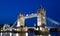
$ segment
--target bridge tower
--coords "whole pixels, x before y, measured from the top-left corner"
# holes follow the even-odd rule
[[[39,26],[46,25],[46,11],[45,10],[41,5],[37,12],[37,25]]]
[[[45,29],[46,21],[46,11],[41,5],[37,12],[37,26],[41,26],[37,28],[39,29],[37,30],[40,30],[44,32],[45,31],[47,31],[46,27]]]
[[[24,25],[24,16],[21,12],[18,17],[17,27],[25,26]]]
[[[20,36],[26,36],[26,33],[22,33],[23,32],[27,32],[27,27],[25,27],[25,19],[23,14],[21,12],[18,17],[17,27],[17,31],[20,32],[22,32],[17,35]]]

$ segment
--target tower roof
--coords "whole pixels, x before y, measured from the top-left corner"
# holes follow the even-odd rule
[[[39,12],[43,11],[44,7],[43,9],[42,4],[38,9],[37,13],[41,13]]]
[[[23,13],[21,12],[20,11],[19,16],[23,16]]]
[[[42,4],[39,9],[43,9]]]
[[[22,14],[24,13],[20,12],[21,15],[24,15]]]
[[[46,15],[46,11],[41,5],[38,9],[37,13],[40,13],[45,16]]]

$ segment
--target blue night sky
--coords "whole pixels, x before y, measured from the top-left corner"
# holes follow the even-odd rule
[[[23,14],[27,14],[36,13],[38,7],[39,8],[41,4],[44,8],[45,8],[47,12],[46,13],[47,15],[46,16],[51,18],[59,22],[60,22],[60,1],[58,0],[0,0],[0,24],[6,24],[4,23],[9,24],[13,24],[16,20],[19,13],[22,12]],[[26,21],[27,24],[28,25],[32,24],[32,23],[31,19],[30,22],[31,23],[28,23],[27,22],[28,22],[29,22],[28,20]],[[36,22],[36,18],[32,20],[34,21],[33,22],[35,23]]]

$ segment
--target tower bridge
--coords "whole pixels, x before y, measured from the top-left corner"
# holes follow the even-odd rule
[[[6,29],[12,29],[16,23],[17,23],[16,27],[24,27],[25,25],[25,19],[36,17],[37,17],[37,26],[47,25],[46,24],[46,11],[42,6],[38,9],[37,13],[33,14],[33,13],[29,15],[27,14],[25,17],[21,12],[19,15],[15,23],[9,28]],[[29,28],[30,28],[30,27],[29,26]],[[21,28],[19,28],[19,29],[20,29]]]
[[[20,27],[24,27],[25,29],[25,19],[37,17],[37,26],[40,26],[40,27],[38,28],[43,30],[43,28],[41,26],[44,26],[45,29],[46,25],[45,27],[46,23],[46,19],[50,22],[53,24],[54,23],[56,25],[60,24],[60,23],[54,21],[54,20],[47,18],[49,17],[46,18],[46,10],[42,7],[40,7],[37,12],[38,13],[33,14],[33,13],[29,15],[27,14],[25,17],[21,12],[19,15],[17,19],[13,25],[10,27],[6,29],[15,29],[12,27],[15,27],[15,24],[16,26],[17,27],[18,27],[19,31],[20,29]],[[33,28],[34,29],[36,27],[27,27],[29,28]],[[16,22],[18,24],[16,25]],[[34,26],[36,26],[35,24]],[[52,28],[51,26],[50,28]],[[49,24],[50,24],[50,23],[49,22]]]
[[[6,25],[3,26],[3,29],[2,32],[7,32],[7,30],[10,30],[8,32],[13,32],[14,29],[14,33],[15,31],[18,33],[19,32],[19,34],[17,35],[22,36],[23,35],[24,36],[26,33],[27,32],[30,31],[29,29],[33,29],[35,31],[36,34],[36,31],[41,32],[41,34],[45,34],[46,35],[46,33],[49,34],[49,30],[50,30],[50,28],[55,28],[55,27],[47,27],[46,25],[47,25],[46,20],[48,20],[48,23],[49,25],[59,25],[60,23],[48,17],[46,17],[46,10],[44,8],[40,7],[38,10],[37,13],[35,13],[34,14],[33,13],[29,15],[29,14],[26,14],[26,16],[25,16],[21,13],[19,15],[16,21],[14,23],[12,26]],[[31,18],[37,17],[37,25],[36,24],[34,24],[34,27],[27,27],[27,26],[25,26],[25,20]],[[24,32],[20,34],[20,32]],[[17,25],[16,25],[17,22]],[[24,33],[24,35],[23,34]],[[15,25],[16,25],[16,26]],[[41,32],[42,31],[42,32]],[[39,33],[40,34],[40,33]]]

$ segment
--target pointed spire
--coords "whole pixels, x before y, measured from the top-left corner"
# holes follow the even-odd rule
[[[41,13],[44,17],[46,14],[46,10],[41,6],[43,5],[41,5],[38,10],[37,13]]]
[[[42,4],[38,9],[37,13],[41,13],[39,12],[43,11],[44,7],[43,9]]]
[[[42,4],[39,9],[43,9]]]
[[[23,14],[24,13],[20,12],[19,16],[23,16]]]

